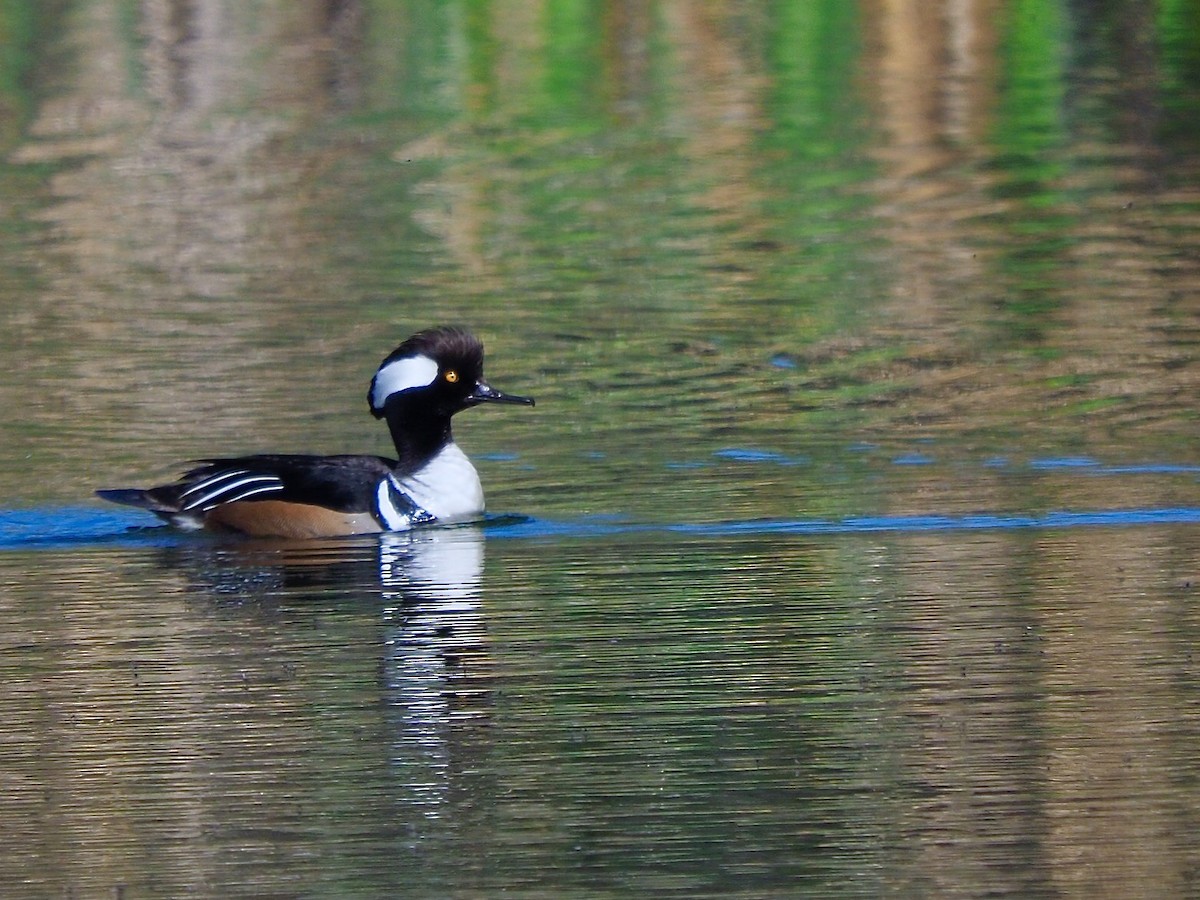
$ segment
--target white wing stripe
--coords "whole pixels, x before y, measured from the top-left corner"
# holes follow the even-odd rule
[[[215,485],[234,479],[253,477],[253,473],[247,470],[223,470],[198,481],[181,493],[180,497],[185,497],[198,491],[206,490]]]
[[[248,490],[241,491],[235,496],[224,499],[219,502],[232,502],[244,500],[254,495],[266,493],[279,493],[282,489],[282,483],[276,480],[274,483],[266,484],[262,486]]]
[[[226,473],[207,479],[190,488],[181,497],[207,487],[213,488],[197,497],[190,498],[183,506],[183,511],[214,506],[222,502],[232,502],[263,493],[277,492],[282,489],[281,479],[271,475],[255,475],[243,472]]]

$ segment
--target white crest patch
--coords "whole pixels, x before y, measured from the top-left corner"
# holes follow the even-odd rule
[[[418,355],[397,359],[381,367],[376,374],[372,386],[371,402],[375,409],[382,410],[388,398],[392,395],[408,389],[428,386],[434,382],[438,375],[438,364],[427,356]]]

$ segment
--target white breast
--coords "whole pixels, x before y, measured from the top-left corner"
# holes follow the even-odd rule
[[[467,521],[479,518],[484,510],[484,499],[481,482],[475,469],[461,449],[452,441],[423,467],[413,474],[400,478],[391,475],[399,489],[420,507],[444,523]]]

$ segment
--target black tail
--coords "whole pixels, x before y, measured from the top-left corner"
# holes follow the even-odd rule
[[[140,489],[107,489],[95,491],[97,496],[107,501],[157,512],[167,512],[162,503],[154,499],[148,491]]]

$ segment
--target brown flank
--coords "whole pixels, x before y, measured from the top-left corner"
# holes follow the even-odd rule
[[[380,526],[371,515],[364,513],[344,513],[313,505],[275,500],[230,502],[216,507],[205,516],[205,525],[215,530],[234,531],[253,536],[269,536],[291,538],[315,538],[380,532]]]

